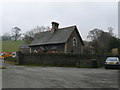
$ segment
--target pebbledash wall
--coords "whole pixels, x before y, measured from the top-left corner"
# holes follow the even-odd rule
[[[43,53],[39,54],[33,53],[30,54],[29,52],[29,54],[17,53],[17,64],[22,64],[20,65],[28,64],[32,64],[43,65],[47,65],[62,66],[70,66],[85,67],[93,67],[93,65],[97,63],[97,67],[101,67],[104,66],[104,60],[106,59],[106,55],[101,55],[81,54],[80,55],[74,54],[53,54],[45,53],[47,54]],[[97,62],[94,62],[95,61]]]

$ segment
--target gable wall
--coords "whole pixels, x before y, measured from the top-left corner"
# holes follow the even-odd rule
[[[66,50],[65,48],[66,53],[68,53],[81,54],[83,51],[83,46],[80,39],[76,30],[75,29],[69,38],[65,46]],[[73,46],[73,40],[74,36],[77,40],[77,46]]]

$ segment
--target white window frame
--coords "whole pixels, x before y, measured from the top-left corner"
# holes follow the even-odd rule
[[[73,46],[77,46],[77,41],[76,37],[73,37]]]

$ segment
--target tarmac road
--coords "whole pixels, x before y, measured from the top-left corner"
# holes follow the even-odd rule
[[[3,69],[2,72],[2,87],[5,88],[118,88],[118,70],[107,70],[103,68],[79,68],[61,67],[49,67],[31,66],[18,66],[10,65],[6,64],[7,69]]]

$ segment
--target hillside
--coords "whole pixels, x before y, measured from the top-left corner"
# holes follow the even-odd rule
[[[15,52],[19,50],[19,46],[26,43],[23,42],[25,41],[2,41],[2,51],[5,52]]]

